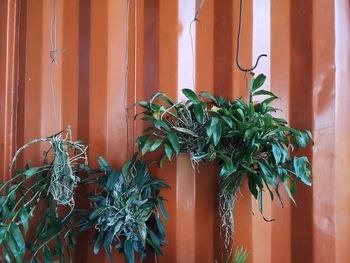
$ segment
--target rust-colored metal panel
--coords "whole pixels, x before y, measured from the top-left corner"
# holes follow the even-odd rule
[[[132,155],[135,149],[133,142],[145,127],[141,121],[132,121],[136,110],[133,105],[139,99],[149,99],[156,91],[163,91],[175,99],[182,100],[181,88],[190,88],[198,92],[204,90],[233,99],[241,96],[246,99],[247,91],[244,76],[235,65],[236,45],[239,11],[239,0],[205,0],[196,22],[192,22],[201,2],[197,0],[57,0],[57,46],[66,50],[57,54],[54,97],[50,89],[50,68],[51,0],[0,0],[0,175],[2,179],[8,178],[7,166],[15,148],[33,138],[48,135],[71,124],[75,136],[89,142],[90,165],[96,166],[96,157],[103,155],[117,168]],[[250,251],[249,263],[348,262],[350,257],[350,132],[350,91],[348,87],[350,80],[350,8],[348,0],[245,0],[243,10],[243,30],[241,40],[240,63],[250,67],[261,52],[269,56],[261,61],[256,71],[267,73],[268,81],[265,87],[282,97],[275,104],[284,111],[278,114],[288,119],[293,126],[314,131],[316,146],[303,151],[313,163],[314,180],[312,189],[299,185],[296,199],[299,206],[294,206],[284,193],[285,205],[283,210],[277,202],[270,204],[266,197],[266,216],[277,220],[271,223],[264,222],[257,212],[256,201],[252,199],[246,186],[242,187],[235,209],[235,234],[233,248],[244,246]],[[218,217],[217,182],[218,166],[214,163],[204,163],[194,169],[185,155],[166,164],[162,170],[152,165],[152,173],[165,179],[172,188],[164,192],[170,219],[166,224],[168,242],[164,249],[164,256],[157,258],[159,262],[199,263],[221,261],[220,221]],[[89,233],[78,234],[78,245],[74,262],[109,262],[105,254],[93,255]],[[26,151],[20,162],[29,159],[38,162],[43,148],[38,146]],[[150,255],[145,262],[156,262],[154,256]],[[123,257],[115,252],[116,258],[123,263]],[[54,118],[54,103],[56,107],[58,122]],[[93,189],[86,189],[78,194],[83,195]],[[158,153],[146,158],[160,158]],[[78,204],[87,205],[83,200]]]
[[[19,24],[18,1],[15,0],[11,1],[0,1],[0,117],[1,121],[0,130],[0,179],[9,179],[8,170],[8,165],[14,152],[16,136],[16,111],[15,113],[16,105],[18,78],[18,46]]]

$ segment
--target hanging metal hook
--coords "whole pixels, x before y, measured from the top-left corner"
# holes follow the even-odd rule
[[[262,57],[267,57],[267,55],[265,54],[261,54],[257,59],[253,67],[251,68],[243,68],[239,63],[239,56],[240,42],[240,38],[242,23],[242,14],[243,4],[243,0],[240,0],[240,4],[239,21],[239,25],[237,37],[237,41],[236,58],[236,64],[239,69],[245,73],[253,71],[257,66],[259,61]]]

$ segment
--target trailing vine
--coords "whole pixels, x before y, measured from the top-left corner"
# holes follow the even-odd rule
[[[292,157],[288,153],[296,148],[305,148],[312,139],[311,132],[289,127],[286,120],[273,116],[279,109],[272,107],[271,103],[279,97],[269,91],[261,89],[266,77],[262,74],[251,79],[249,102],[244,102],[241,98],[231,101],[221,96],[215,97],[207,92],[202,92],[198,95],[189,89],[182,89],[187,101],[176,103],[164,93],[158,93],[153,96],[150,101],[140,101],[139,105],[144,109],[135,118],[140,115],[142,120],[149,124],[143,135],[136,139],[136,143],[143,156],[162,147],[164,154],[160,160],[160,166],[167,159],[171,159],[181,153],[189,154],[191,159],[195,163],[202,161],[210,161],[217,160],[220,164],[219,180],[220,188],[219,192],[220,214],[225,235],[225,245],[227,249],[234,234],[234,220],[233,209],[237,192],[246,176],[250,192],[258,202],[260,212],[265,220],[269,221],[263,214],[263,195],[266,190],[273,201],[275,193],[283,206],[283,201],[280,194],[280,188],[282,184],[291,200],[295,203],[294,196],[297,180],[307,185],[311,185],[309,162],[306,156]],[[261,97],[265,98],[260,102],[254,102],[254,98]]]
[[[7,262],[22,262],[26,254],[29,250],[30,262],[40,262],[39,258],[42,256],[45,262],[51,262],[54,257],[60,258],[60,261],[65,262],[66,258],[65,254],[70,255],[76,245],[75,236],[73,231],[74,199],[73,191],[79,181],[79,177],[77,176],[78,160],[82,159],[87,164],[86,147],[79,141],[72,141],[71,136],[70,129],[68,129],[65,139],[61,137],[61,133],[45,138],[37,139],[27,143],[17,151],[10,165],[10,171],[19,153],[34,143],[43,142],[47,142],[52,145],[44,154],[44,159],[42,165],[30,167],[28,162],[24,170],[16,169],[12,178],[5,182],[0,182],[0,242],[3,256]],[[29,230],[33,225],[28,224],[36,218],[36,213],[44,211],[44,216],[38,222],[36,228],[29,232],[34,233],[34,239],[31,243],[26,236]],[[58,210],[59,205],[69,205],[70,211],[63,216]],[[50,154],[53,154],[53,160],[50,162]]]

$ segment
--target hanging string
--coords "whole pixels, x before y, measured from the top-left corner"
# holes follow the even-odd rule
[[[51,60],[50,67],[50,86],[52,99],[52,103],[54,118],[56,130],[60,129],[59,128],[59,125],[57,112],[56,103],[55,89],[54,74],[54,66],[57,65],[57,53],[65,51],[63,48],[57,49],[56,30],[56,0],[51,0],[51,23],[50,27],[51,35],[51,45],[50,56]]]
[[[127,105],[128,95],[128,86],[129,66],[129,54],[128,56],[129,48],[129,26],[130,6],[130,0],[127,0],[126,15],[126,22],[125,20],[126,27],[126,37],[124,61],[125,68],[124,89],[124,97],[123,106],[125,115],[126,129],[126,159],[128,159],[129,155],[129,109]]]
[[[191,42],[192,60],[192,77],[193,87],[195,90],[195,60],[194,47],[192,31],[192,24],[196,22],[197,22],[202,26],[201,22],[198,18],[200,12],[204,4],[205,0],[201,0],[201,1],[198,7],[198,0],[196,0],[196,10],[194,18],[191,22],[190,25],[189,31]]]
[[[268,55],[264,54],[259,55],[253,67],[249,68],[245,68],[240,65],[239,61],[240,41],[240,37],[242,26],[242,22],[243,4],[243,0],[240,0],[239,19],[239,24],[237,37],[236,56],[236,64],[240,71],[244,72],[244,77],[246,81],[246,86],[248,93],[248,97],[251,98],[250,94],[250,90],[248,86],[248,73],[251,73],[258,65],[259,60],[263,57],[268,57],[266,56]]]

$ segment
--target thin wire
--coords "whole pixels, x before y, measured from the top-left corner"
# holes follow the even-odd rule
[[[125,66],[125,70],[124,91],[124,99],[123,106],[125,114],[126,128],[126,158],[130,157],[129,156],[129,108],[127,107],[128,91],[128,86],[129,66],[129,56],[128,54],[129,50],[128,45],[129,47],[129,26],[130,0],[127,0],[126,17],[126,29],[125,58],[125,62],[124,60]]]
[[[201,26],[202,27],[201,21],[198,18],[200,12],[204,4],[205,0],[201,0],[201,1],[198,8],[197,7],[197,0],[196,1],[196,10],[194,18],[191,22],[190,25],[189,31],[191,42],[192,60],[192,76],[193,88],[195,89],[196,84],[195,83],[195,60],[194,47],[192,31],[192,25],[194,22],[198,22]]]
[[[260,59],[260,58],[264,57],[268,57],[267,56],[266,54],[261,54],[257,59],[255,65],[251,68],[243,68],[239,63],[239,58],[240,42],[240,38],[242,23],[242,14],[243,4],[243,0],[240,0],[240,4],[239,21],[239,25],[237,37],[237,41],[236,58],[236,62],[237,66],[241,71],[246,72],[250,72],[254,70],[257,66]]]
[[[136,109],[137,93],[137,55],[138,36],[137,27],[138,23],[137,16],[138,12],[137,7],[137,2],[138,1],[134,0],[134,44],[134,91],[133,89],[134,95],[134,114],[136,113]],[[133,142],[136,135],[136,123],[134,120],[133,125]],[[132,146],[135,147],[134,145]],[[133,149],[134,152],[134,148]]]
[[[51,60],[50,67],[50,85],[52,100],[53,109],[55,125],[57,131],[59,128],[58,117],[56,105],[55,87],[54,78],[54,66],[57,65],[56,59],[57,57],[57,53],[65,51],[65,49],[59,48],[61,49],[57,49],[56,28],[56,0],[51,0],[51,29],[50,27],[51,35],[51,45],[50,56]]]

